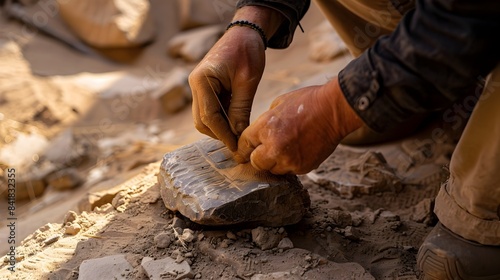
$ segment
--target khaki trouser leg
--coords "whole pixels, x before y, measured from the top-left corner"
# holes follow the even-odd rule
[[[348,48],[354,56],[358,56],[365,50],[371,46],[380,36],[388,34],[392,32],[400,21],[402,17],[401,13],[394,8],[390,1],[386,0],[316,0],[316,3],[328,19]]]
[[[441,189],[436,199],[435,211],[441,223],[456,233],[467,239],[487,245],[500,245],[500,63],[492,73],[469,120],[452,157],[450,165],[450,179]]]

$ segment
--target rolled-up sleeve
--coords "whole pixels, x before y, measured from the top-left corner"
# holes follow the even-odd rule
[[[287,20],[280,26],[275,34],[268,40],[268,47],[278,49],[282,49],[288,47],[292,41],[294,33],[300,21],[308,10],[310,4],[310,0],[288,0],[290,1],[282,0],[239,0],[237,3],[237,9],[247,5],[256,6],[265,6],[274,9],[282,14]]]
[[[415,114],[437,110],[448,106],[461,97],[474,91],[481,76],[487,75],[500,60],[500,5],[499,1],[433,0],[417,1],[416,8],[406,14],[393,33],[378,39],[376,43],[359,57],[348,64],[339,74],[339,82],[345,97],[352,107],[366,124],[376,131],[383,131]]]

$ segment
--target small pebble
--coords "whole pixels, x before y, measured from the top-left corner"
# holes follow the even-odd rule
[[[283,249],[285,250],[294,248],[293,242],[288,238],[284,238],[279,242],[278,247],[279,249]]]
[[[231,240],[237,240],[237,236],[233,233],[234,232],[228,231],[226,235],[227,238]]]
[[[77,214],[77,213],[73,211],[69,211],[69,212],[65,214],[64,218],[64,222],[62,223],[66,224],[67,223],[71,223],[76,220],[78,215]]]
[[[233,241],[229,239],[224,239],[224,241],[223,239],[221,243],[220,241],[220,247],[223,248],[227,248],[234,243],[233,242]]]
[[[191,229],[187,228],[185,229],[184,229],[182,234],[181,239],[185,242],[189,243],[193,241],[195,237],[194,234],[194,233]]]
[[[60,235],[54,235],[50,237],[46,239],[45,238],[44,245],[49,245],[57,241],[60,237]]]
[[[69,235],[75,235],[81,230],[81,226],[77,223],[73,223],[65,227],[65,233]]]
[[[157,248],[162,248],[160,249],[168,248],[172,242],[169,234],[164,232],[159,234],[154,237],[154,241]]]

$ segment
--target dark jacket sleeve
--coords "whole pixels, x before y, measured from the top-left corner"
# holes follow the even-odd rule
[[[310,4],[310,0],[246,0],[239,0],[237,4],[237,9],[247,5],[258,6],[263,6],[275,9],[281,13],[287,20],[280,26],[278,30],[268,41],[268,47],[272,48],[281,49],[288,47],[292,41],[294,33],[300,21],[307,11]]]
[[[391,35],[380,38],[375,44],[358,58],[354,60],[339,73],[339,82],[346,99],[366,124],[375,130],[382,131],[391,126],[408,118],[413,114],[427,112],[443,108],[450,105],[459,98],[474,92],[479,80],[490,72],[500,60],[500,2],[481,0],[418,0],[415,9],[406,14],[396,29]]]

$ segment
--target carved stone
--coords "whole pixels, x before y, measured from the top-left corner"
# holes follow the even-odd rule
[[[179,212],[194,222],[206,225],[219,225],[250,224],[268,226],[280,226],[294,224],[301,220],[310,204],[310,197],[296,176],[292,175],[279,176],[266,172],[257,171],[249,164],[238,164],[232,159],[232,154],[220,141],[207,138],[183,147],[164,156],[158,177],[162,199],[168,209]]]

